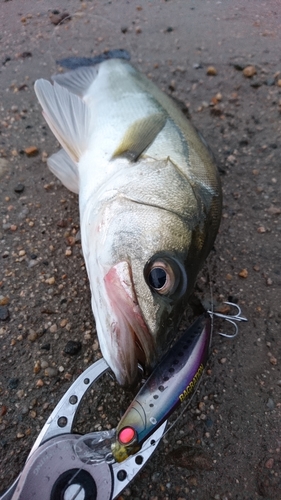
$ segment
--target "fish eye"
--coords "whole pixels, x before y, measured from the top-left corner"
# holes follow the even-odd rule
[[[161,260],[157,260],[150,264],[146,274],[148,284],[151,288],[157,292],[162,295],[167,295],[165,294],[171,293],[174,288],[175,282],[175,275],[173,270],[169,263]]]

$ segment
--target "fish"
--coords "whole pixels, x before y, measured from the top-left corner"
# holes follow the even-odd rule
[[[91,302],[101,352],[120,385],[133,387],[138,377],[139,364],[149,374],[173,340],[198,274],[214,244],[221,218],[222,194],[219,174],[213,158],[205,142],[171,98],[160,90],[155,84],[124,59],[109,59],[93,66],[81,67],[52,77],[52,82],[42,79],[35,81],[35,92],[43,111],[43,115],[62,148],[48,159],[49,168],[69,190],[79,195],[81,243],[91,291]]]

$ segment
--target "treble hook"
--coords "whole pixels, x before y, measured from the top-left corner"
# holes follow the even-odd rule
[[[215,312],[211,310],[207,311],[213,319],[214,316],[224,319],[233,325],[235,330],[233,334],[226,334],[222,332],[218,332],[219,335],[229,338],[234,338],[238,333],[239,329],[237,323],[243,321],[248,321],[246,317],[241,316],[242,311],[238,304],[237,304],[230,302],[224,302],[224,304],[229,305],[235,308],[236,308],[237,312],[236,314],[231,315]]]

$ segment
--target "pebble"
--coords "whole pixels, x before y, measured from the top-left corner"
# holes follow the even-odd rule
[[[250,78],[256,74],[257,72],[255,66],[251,65],[247,66],[243,69],[243,75],[248,78]]]
[[[44,386],[44,383],[42,379],[38,379],[40,380],[37,380],[36,384],[36,388],[37,386],[39,388]]]
[[[43,344],[41,347],[41,349],[45,350],[46,351],[50,351],[51,345],[50,343],[45,343],[47,344]]]
[[[25,154],[29,157],[33,157],[38,155],[39,153],[39,151],[37,147],[35,146],[30,146],[24,149]]]
[[[21,183],[20,183],[14,188],[14,192],[18,193],[19,194],[23,192],[25,188],[25,186]]]
[[[51,325],[49,331],[50,329],[50,333],[56,333],[58,329],[58,328],[56,324],[52,324],[54,325]]]
[[[6,306],[2,306],[1,304],[0,309],[0,319],[1,321],[5,321],[9,320],[10,316],[8,308]]]
[[[9,298],[5,296],[1,295],[0,296],[0,306],[5,306],[9,304]]]
[[[239,277],[246,279],[248,276],[248,271],[247,269],[243,269],[238,273]]]
[[[41,366],[40,361],[36,361],[34,365],[33,371],[36,375],[37,374],[40,372],[41,368]]]
[[[45,370],[45,369],[49,367],[49,365],[48,361],[47,361],[43,359],[40,361],[41,367],[41,368]]]
[[[65,12],[61,13],[57,10],[53,10],[49,17],[51,22],[51,23],[55,25],[62,24],[66,21],[70,21],[71,20],[71,16],[67,13]]]
[[[206,74],[210,76],[215,76],[217,75],[217,71],[215,67],[213,66],[209,66],[207,69]]]
[[[268,398],[267,404],[266,405],[271,412],[275,407],[275,404],[273,399],[272,398]]]
[[[270,469],[272,469],[274,464],[274,460],[273,458],[269,458],[265,463],[265,468]]]
[[[51,277],[47,279],[46,278],[45,283],[46,283],[50,285],[53,285],[55,282],[55,277]]]
[[[2,405],[0,409],[0,416],[4,416],[7,412],[8,410],[7,406],[3,405]]]
[[[58,369],[55,367],[47,367],[44,372],[45,376],[49,377],[53,377],[57,376],[58,372]]]
[[[78,354],[82,347],[82,345],[80,341],[75,341],[69,340],[71,341],[68,341],[64,349],[64,353],[71,356]]]
[[[65,327],[68,322],[68,320],[66,319],[62,319],[60,323],[60,327],[63,327],[61,328]]]
[[[16,389],[18,387],[19,383],[19,379],[17,378],[11,378],[8,382],[8,387],[11,389]]]
[[[37,338],[38,334],[37,336],[37,332],[32,329],[30,329],[27,338],[30,342],[34,342]]]

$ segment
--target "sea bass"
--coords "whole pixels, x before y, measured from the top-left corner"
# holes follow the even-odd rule
[[[67,188],[79,195],[79,203],[82,247],[91,289],[92,305],[101,352],[121,385],[132,385],[136,380],[139,362],[149,372],[170,343],[186,305],[197,275],[213,245],[220,224],[222,195],[218,171],[205,144],[171,98],[164,94],[149,80],[123,59],[111,59],[92,67],[83,67],[53,77],[53,84],[42,79],[35,82],[35,91],[43,110],[44,117],[63,149],[49,158],[48,166]]]

